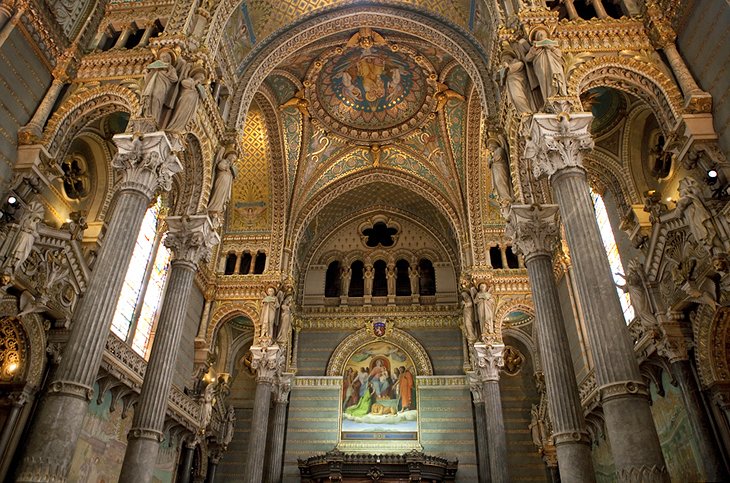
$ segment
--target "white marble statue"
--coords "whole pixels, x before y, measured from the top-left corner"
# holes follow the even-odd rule
[[[175,132],[184,132],[187,124],[195,113],[200,99],[204,96],[204,93],[202,85],[205,80],[205,74],[201,69],[192,74],[186,73],[186,75],[180,82],[180,91],[176,101],[172,115],[166,127],[167,130]]]
[[[466,290],[461,292],[462,301],[463,321],[467,342],[472,343],[477,340],[477,335],[474,326],[474,305],[471,293]]]
[[[511,52],[507,51],[502,56],[503,61],[502,68],[499,73],[499,79],[500,85],[506,87],[507,92],[518,114],[523,114],[533,112],[534,110],[530,86],[527,75],[527,71],[524,62],[520,60]]]
[[[233,182],[235,177],[235,173],[233,165],[236,158],[236,153],[232,151],[224,155],[218,162],[216,166],[216,174],[214,184],[208,204],[208,209],[209,213],[221,214],[225,212],[228,203],[230,199]]]
[[[645,282],[644,274],[641,264],[633,260],[629,263],[627,274],[625,275],[618,273],[616,274],[625,278],[625,283],[616,285],[629,295],[631,304],[640,318],[642,325],[649,327],[656,327],[657,321],[652,310]]]
[[[225,419],[225,425],[223,431],[222,438],[222,442],[224,446],[229,445],[233,438],[235,431],[235,423],[236,419],[235,410],[233,407],[229,407]]]
[[[509,164],[507,154],[505,149],[496,138],[490,138],[487,142],[489,153],[488,164],[491,171],[493,187],[497,194],[500,200],[507,201],[513,201],[509,169]]]
[[[275,325],[278,308],[280,307],[280,302],[273,287],[269,287],[266,292],[265,296],[263,297],[260,318],[259,339],[267,339],[272,337],[273,329]]]
[[[372,294],[374,274],[373,267],[371,266],[366,266],[364,272],[364,296],[371,296]]]
[[[547,37],[547,32],[543,30],[539,30],[535,32],[533,43],[525,58],[529,62],[531,62],[540,87],[541,92],[545,101],[550,97],[567,95],[567,86],[564,69],[565,69],[564,62],[561,51],[558,47],[558,42],[552,40]]]
[[[488,290],[486,283],[480,283],[477,289],[472,286],[472,296],[476,308],[476,312],[480,327],[488,333],[494,333],[494,297]]]
[[[19,228],[12,247],[10,251],[9,261],[7,265],[12,272],[19,270],[30,254],[38,236],[38,226],[43,220],[45,211],[41,203],[36,201],[32,201],[27,206],[19,221]]]
[[[211,420],[212,416],[215,394],[215,383],[209,383],[206,387],[203,394],[203,402],[201,407],[200,416],[200,428],[206,428],[209,424]]]
[[[408,272],[411,288],[411,295],[418,295],[420,292],[420,273],[418,268],[409,267]]]
[[[292,319],[291,311],[292,293],[279,292],[280,306],[280,310],[276,342],[277,344],[282,346],[287,344],[290,338],[292,327],[291,319]]]
[[[396,292],[396,272],[394,266],[388,266],[386,270],[387,291],[389,296],[395,296]]]
[[[170,107],[175,99],[175,88],[178,81],[178,73],[173,63],[173,58],[171,52],[163,51],[157,60],[146,67],[147,71],[144,81],[144,88],[142,92],[143,110],[143,115],[150,117],[159,123],[162,118],[163,108],[166,106]]]
[[[351,279],[351,267],[343,267],[340,272],[340,296],[348,296]]]
[[[702,246],[712,255],[723,250],[722,242],[718,236],[718,231],[712,216],[704,201],[702,190],[698,182],[692,177],[686,176],[679,181],[679,198],[676,207],[683,216],[686,221],[695,240]]]

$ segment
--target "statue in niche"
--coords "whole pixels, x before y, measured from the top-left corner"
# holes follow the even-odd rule
[[[280,301],[276,294],[276,290],[272,287],[269,287],[266,292],[265,296],[263,297],[260,318],[259,339],[271,339],[276,320],[277,312],[280,306]]]
[[[167,125],[166,129],[174,132],[184,132],[187,124],[195,113],[200,99],[205,96],[203,85],[205,81],[205,71],[199,68],[191,72],[190,66],[186,65],[183,69],[183,73],[181,74],[180,91],[174,104],[174,109],[171,117]]]
[[[558,46],[558,42],[548,38],[548,33],[543,27],[534,32],[532,46],[524,58],[531,63],[543,97],[545,101],[550,97],[567,95],[567,84],[565,76],[565,65],[562,53]]]
[[[235,410],[232,406],[229,406],[228,410],[225,417],[225,425],[223,430],[222,439],[222,444],[227,447],[229,445],[233,438],[235,430],[235,423],[236,419]]]
[[[280,310],[278,321],[278,328],[277,332],[276,343],[280,345],[286,345],[290,339],[292,327],[291,303],[293,298],[291,292],[284,292],[280,291],[278,295],[279,300]]]
[[[371,296],[372,294],[374,274],[373,267],[371,266],[366,266],[364,270],[364,296]]]
[[[471,344],[477,340],[477,335],[474,326],[474,305],[471,292],[467,290],[463,290],[461,293],[462,301],[463,322],[467,341]]]
[[[491,335],[495,330],[494,323],[494,296],[488,291],[488,287],[486,283],[480,283],[478,287],[479,288],[471,287],[471,294],[475,304],[478,321],[481,328]]]
[[[216,218],[224,213],[230,199],[232,187],[235,176],[235,172],[234,163],[237,156],[234,151],[228,151],[225,155],[221,156],[216,165],[216,175],[208,205],[208,212],[215,215]]]
[[[173,107],[177,92],[178,72],[174,63],[173,53],[167,50],[163,50],[159,55],[159,59],[145,67],[147,71],[144,81],[144,88],[142,94],[142,114],[153,119],[160,124],[164,107]]]
[[[723,246],[718,234],[718,230],[716,226],[711,213],[704,201],[704,197],[700,185],[694,178],[687,176],[680,180],[678,189],[680,197],[677,203],[676,207],[683,216],[689,227],[692,234],[697,242],[707,250],[711,256],[723,251]]]
[[[499,85],[505,87],[512,103],[519,115],[529,113],[534,111],[533,103],[530,85],[528,78],[528,73],[524,62],[518,58],[514,51],[509,46],[505,46],[502,56],[502,68],[499,72]]]
[[[657,321],[652,310],[648,293],[642,264],[636,260],[632,260],[628,266],[627,274],[625,275],[619,273],[615,274],[621,276],[625,279],[625,284],[616,284],[620,289],[629,295],[630,301],[640,319],[643,326],[648,328],[657,326]]]
[[[41,203],[37,201],[33,201],[28,204],[21,217],[19,223],[19,229],[16,235],[11,248],[9,251],[10,255],[5,270],[5,274],[10,274],[16,272],[26,262],[39,235],[38,230],[38,226],[43,220],[45,211]]]
[[[351,267],[342,267],[340,273],[340,289],[341,287],[340,294],[342,296],[348,296],[351,279]]]
[[[206,428],[210,422],[212,417],[213,407],[215,403],[215,383],[209,383],[206,387],[203,394],[203,399],[200,414],[200,428]]]
[[[509,163],[506,151],[502,144],[502,140],[492,137],[487,140],[487,145],[489,152],[488,163],[492,176],[492,183],[498,197],[502,201],[513,201],[511,186],[509,168]]]
[[[387,292],[389,296],[395,296],[396,292],[396,274],[395,267],[389,264],[386,270],[387,288]]]
[[[411,295],[418,295],[420,292],[420,282],[419,284],[420,274],[418,268],[413,268],[409,266],[408,269],[408,274],[410,282],[411,290]]]

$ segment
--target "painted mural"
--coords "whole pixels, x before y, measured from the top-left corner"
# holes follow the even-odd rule
[[[341,422],[341,440],[418,440],[418,416],[415,367],[410,357],[398,347],[390,343],[378,341],[365,345],[353,354],[345,367],[341,400],[342,417]]]
[[[423,105],[427,92],[424,86],[424,77],[422,69],[409,57],[382,45],[364,47],[360,46],[348,50],[343,54],[332,58],[322,69],[319,78],[318,96],[323,106],[334,119],[346,125],[362,129],[372,128],[374,124],[381,128],[388,128],[403,123],[413,116]]]

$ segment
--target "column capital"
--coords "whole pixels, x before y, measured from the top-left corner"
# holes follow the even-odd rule
[[[512,205],[509,214],[509,220],[505,230],[506,235],[512,239],[513,248],[524,256],[526,262],[534,256],[543,255],[551,256],[560,239],[558,227],[558,205],[543,205],[533,204],[531,205]]]
[[[178,261],[196,264],[201,260],[208,261],[213,247],[219,243],[220,237],[215,231],[208,216],[204,214],[166,217],[168,232],[164,243],[173,253],[173,262]]]
[[[287,403],[291,388],[291,385],[294,377],[294,373],[282,373],[278,375],[276,380],[276,384],[273,391],[275,400],[276,403],[285,404]]]
[[[280,367],[281,357],[282,352],[277,344],[266,346],[251,346],[250,350],[252,354],[251,368],[256,374],[256,379],[257,383],[274,383],[276,374]]]
[[[590,128],[593,117],[591,113],[583,112],[572,113],[562,112],[558,114],[548,114],[540,113],[533,115],[530,130],[530,134],[525,147],[524,157],[532,161],[533,175],[538,179],[545,176],[551,177],[560,170],[573,167],[583,168],[583,153],[593,150],[594,142],[590,132]]]
[[[112,166],[120,171],[122,176],[121,189],[138,191],[151,199],[158,190],[169,191],[172,186],[172,175],[182,171],[183,167],[166,133],[161,131],[147,133],[129,133],[117,134],[112,138],[118,149],[112,161]]]
[[[473,404],[484,403],[483,386],[482,388],[483,381],[476,372],[471,371],[466,374],[473,400]]]
[[[487,344],[478,341],[474,346],[476,357],[476,363],[475,372],[478,378],[483,382],[495,382],[499,380],[499,370],[504,364],[503,358],[504,344],[497,343]]]

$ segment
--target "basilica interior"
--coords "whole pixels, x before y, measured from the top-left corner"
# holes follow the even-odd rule
[[[3,0],[0,11],[0,480],[24,482],[495,482],[653,482],[730,481],[730,102],[730,3],[713,0]]]

